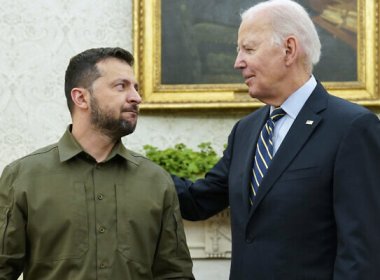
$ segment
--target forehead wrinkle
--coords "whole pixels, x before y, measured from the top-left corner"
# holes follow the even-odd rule
[[[256,45],[262,42],[271,38],[272,30],[272,26],[269,20],[261,17],[255,18],[251,17],[245,19],[242,23],[239,30],[238,37],[238,45],[243,46],[252,45]]]

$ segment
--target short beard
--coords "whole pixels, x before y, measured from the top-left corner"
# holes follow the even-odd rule
[[[116,141],[120,139],[124,136],[131,134],[135,130],[136,124],[133,124],[127,120],[114,118],[111,112],[103,111],[100,108],[96,99],[92,94],[90,98],[91,102],[91,121],[92,125],[105,135],[109,137],[114,141]]]

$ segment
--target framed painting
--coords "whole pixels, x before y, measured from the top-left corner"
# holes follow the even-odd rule
[[[133,0],[134,10],[133,30],[134,36],[134,51],[136,59],[135,69],[140,85],[143,100],[142,109],[155,109],[250,108],[259,107],[263,103],[249,97],[247,88],[244,84],[239,72],[233,68],[236,52],[236,42],[241,12],[259,0]],[[317,79],[321,80],[330,93],[365,106],[380,108],[380,99],[379,86],[380,80],[379,19],[380,9],[378,1],[370,0],[297,0],[310,14],[317,28],[322,44],[322,52],[321,59],[314,69],[314,73]]]

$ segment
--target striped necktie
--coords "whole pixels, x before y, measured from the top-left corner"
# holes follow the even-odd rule
[[[270,164],[273,156],[273,144],[272,139],[275,122],[281,118],[287,113],[283,110],[279,106],[279,108],[274,109],[267,121],[263,127],[259,136],[257,143],[252,172],[252,175],[250,187],[250,198],[249,196],[250,204],[252,205],[260,186],[262,180],[265,175]]]

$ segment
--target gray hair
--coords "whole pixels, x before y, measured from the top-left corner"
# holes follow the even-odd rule
[[[307,69],[311,71],[313,66],[317,64],[320,58],[321,50],[321,44],[317,33],[316,28],[306,10],[299,4],[290,0],[271,0],[262,2],[244,11],[241,16],[242,20],[244,20],[252,16],[256,13],[264,10],[268,12],[268,18],[271,23],[273,31],[273,42],[276,44],[282,44],[283,40],[288,36],[293,35],[299,40],[301,48],[305,54],[305,60],[304,62]]]

